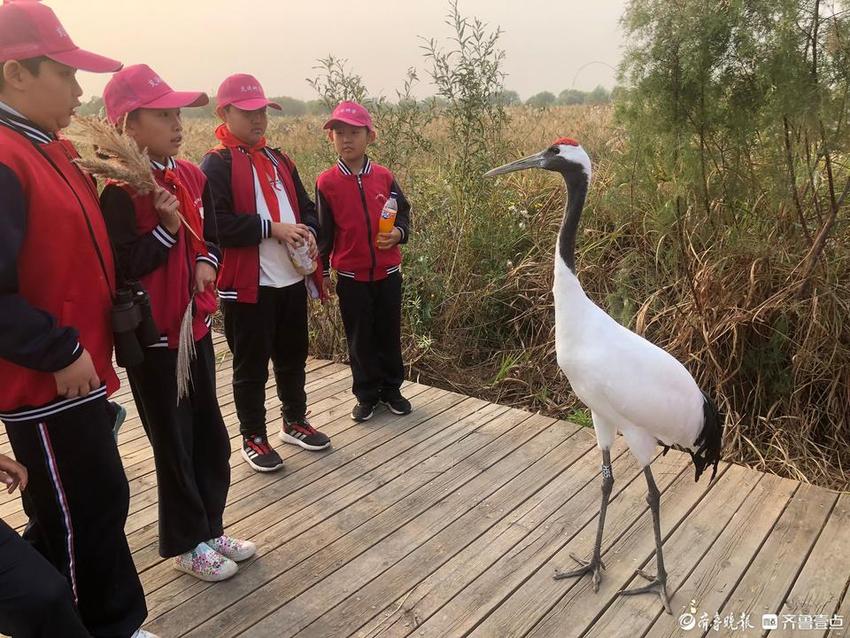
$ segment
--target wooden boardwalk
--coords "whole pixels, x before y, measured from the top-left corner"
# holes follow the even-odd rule
[[[308,363],[308,388],[312,423],[333,437],[333,449],[319,454],[280,444],[287,469],[266,476],[254,472],[242,461],[232,393],[229,355],[219,339],[219,398],[232,439],[232,483],[225,517],[228,533],[256,540],[260,552],[230,581],[211,585],[175,571],[157,554],[157,498],[153,459],[125,383],[117,397],[130,413],[118,440],[132,492],[127,532],[147,595],[150,616],[146,627],[166,638],[185,636],[215,638],[228,636],[322,638],[427,636],[523,637],[762,636],[850,636],[850,494],[839,494],[723,463],[715,483],[695,483],[688,456],[672,452],[652,465],[662,496],[662,528],[674,617],[664,614],[656,596],[617,597],[618,589],[642,583],[633,573],[641,565],[654,572],[654,544],[643,476],[621,442],[613,452],[615,480],[603,548],[606,567],[599,593],[593,593],[589,579],[554,581],[554,568],[573,568],[569,553],[588,555],[594,538],[600,497],[599,455],[592,432],[569,423],[412,383],[405,387],[416,411],[398,418],[381,409],[366,425],[352,422],[349,368],[316,359]],[[19,528],[26,522],[18,498],[2,493],[0,516]],[[680,629],[678,616],[693,605],[695,620],[720,618],[720,630]],[[762,613],[779,613],[779,631],[762,631]],[[807,629],[797,621],[817,626],[843,615],[845,628]],[[741,616],[748,614],[752,628],[743,629]],[[4,434],[0,451],[10,451]],[[270,383],[267,396],[272,406],[274,393]]]

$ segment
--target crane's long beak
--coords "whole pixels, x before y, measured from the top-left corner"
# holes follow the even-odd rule
[[[491,177],[507,173],[524,170],[532,168],[543,168],[545,161],[545,151],[538,153],[515,161],[490,170],[483,175],[486,177]]]

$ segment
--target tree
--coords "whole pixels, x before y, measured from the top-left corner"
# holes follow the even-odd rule
[[[619,77],[625,88],[617,101],[617,115],[625,134],[627,155],[616,165],[612,183],[628,184],[626,209],[656,236],[648,240],[664,258],[670,279],[685,282],[685,289],[675,305],[700,336],[690,344],[690,351],[710,352],[705,368],[711,384],[728,387],[730,409],[753,419],[737,430],[735,449],[750,448],[769,431],[769,448],[802,450],[802,442],[815,441],[820,449],[838,455],[850,448],[850,424],[846,407],[846,385],[833,385],[834,379],[847,378],[850,337],[845,324],[850,234],[846,222],[850,191],[850,134],[850,13],[841,4],[812,0],[750,0],[746,2],[689,0],[630,0],[623,22],[628,43]],[[825,326],[841,315],[841,327],[823,328],[818,339],[810,338],[812,326]],[[795,414],[793,425],[776,416]]]
[[[547,108],[555,105],[556,100],[556,96],[552,93],[548,91],[544,91],[529,97],[526,101],[526,105],[535,108]]]
[[[560,105],[569,105],[584,104],[587,95],[582,91],[575,89],[565,89],[558,95],[557,102]]]
[[[516,106],[522,103],[518,93],[512,90],[502,90],[501,92],[493,96],[493,98],[497,104],[501,104],[503,106]]]
[[[276,102],[281,105],[281,110],[269,109],[268,113],[272,115],[295,116],[304,116],[307,112],[307,104],[301,100],[286,96],[272,98],[272,101]]]
[[[588,94],[586,98],[586,102],[592,104],[602,104],[610,102],[610,94],[607,89],[600,85],[598,85],[595,89]]]

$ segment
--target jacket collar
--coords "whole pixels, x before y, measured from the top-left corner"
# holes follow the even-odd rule
[[[339,170],[343,175],[347,175],[350,176],[355,174],[345,163],[342,158],[338,158],[337,166]],[[362,175],[370,174],[372,169],[372,164],[367,154],[365,158],[364,164],[359,174]]]
[[[45,131],[10,106],[0,100],[0,125],[8,127],[25,136],[33,142],[41,144],[48,144],[55,141],[56,137],[52,134]]]

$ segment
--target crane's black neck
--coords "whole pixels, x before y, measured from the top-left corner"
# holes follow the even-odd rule
[[[578,228],[588,189],[588,179],[586,173],[573,171],[564,171],[562,175],[565,181],[567,190],[567,198],[564,215],[559,233],[558,247],[560,256],[571,271],[575,274],[575,245]]]

